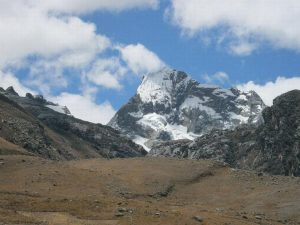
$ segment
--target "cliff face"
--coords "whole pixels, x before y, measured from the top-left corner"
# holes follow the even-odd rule
[[[117,131],[110,127],[98,124],[91,123],[74,118],[66,107],[59,106],[47,101],[41,96],[33,96],[27,93],[26,97],[20,97],[11,87],[6,90],[0,90],[0,136],[9,141],[24,148],[28,151],[42,157],[46,158],[59,160],[64,159],[74,159],[103,157],[107,158],[122,157],[131,157],[142,156],[146,154],[145,150],[128,139],[124,137]]]
[[[109,125],[125,134],[137,143],[150,148],[153,142],[186,139],[192,140],[201,135],[205,134],[214,129],[230,129],[244,123],[256,124],[260,122],[261,111],[265,106],[260,97],[254,92],[242,92],[236,89],[224,89],[214,86],[202,84],[192,79],[184,72],[168,69],[167,69],[145,76],[134,97],[118,111],[114,118],[110,121]]]
[[[192,141],[180,140],[182,141],[161,143],[155,145],[149,154],[153,156],[163,156],[184,158],[197,159],[215,159],[226,162],[237,168],[248,169],[253,169],[274,174],[300,176],[300,90],[294,90],[276,98],[272,107],[268,107],[262,112],[264,123],[257,127],[252,125],[242,125],[233,130],[215,130]]]
[[[262,153],[270,163],[267,164],[267,168],[281,174],[290,175],[300,175],[300,90],[295,90],[280,96],[274,100],[274,105],[264,110],[263,115],[265,122],[264,126],[262,126],[258,132],[258,143],[259,147],[262,151]]]

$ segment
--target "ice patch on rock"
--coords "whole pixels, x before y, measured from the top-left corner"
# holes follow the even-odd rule
[[[145,150],[149,152],[151,149],[144,144],[150,139],[148,139],[144,138],[138,135],[137,135],[131,140],[137,144],[142,146]]]
[[[54,105],[46,105],[46,107],[51,109],[59,113],[65,114],[67,115],[71,115],[70,111],[69,110],[66,106]]]

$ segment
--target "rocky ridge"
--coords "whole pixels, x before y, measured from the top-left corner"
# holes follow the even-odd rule
[[[51,159],[62,160],[103,157],[105,158],[142,156],[146,154],[145,150],[128,139],[124,137],[117,131],[110,127],[99,124],[95,124],[78,119],[72,116],[70,112],[66,107],[62,107],[46,100],[41,96],[34,96],[29,93],[24,97],[19,96],[11,86],[10,88],[0,90],[0,136],[8,141],[20,146],[30,152],[42,157]]]
[[[211,159],[225,162],[236,168],[253,170],[279,175],[287,175],[300,176],[300,90],[294,90],[280,96],[274,100],[273,106],[265,108],[262,114],[264,122],[257,127],[252,125],[244,125],[232,130],[215,130],[192,141],[186,140],[172,141],[158,144],[153,147],[149,154],[153,156],[160,156],[195,159]]]

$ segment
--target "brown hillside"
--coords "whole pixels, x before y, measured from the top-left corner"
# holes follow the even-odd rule
[[[87,225],[91,224],[108,225],[112,224],[125,225],[142,225],[159,224],[163,225],[222,224],[232,225],[247,224],[300,224],[300,179],[292,177],[272,176],[266,176],[252,172],[234,170],[217,162],[153,158],[119,159],[107,160],[99,159],[62,162],[55,162],[29,156],[1,156],[0,175],[0,221],[4,224],[42,224],[55,225],[74,224]],[[197,221],[194,216],[202,217],[203,222]]]

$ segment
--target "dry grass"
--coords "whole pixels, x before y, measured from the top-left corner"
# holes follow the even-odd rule
[[[66,224],[85,225],[92,224],[106,225],[115,224],[133,225],[163,224],[161,225],[222,224],[300,224],[300,178],[273,176],[259,176],[251,172],[233,170],[216,162],[208,161],[196,161],[154,158],[125,159],[105,160],[101,159],[64,162],[54,162],[28,156],[10,156],[1,156],[3,163],[0,167],[0,221],[6,224],[38,224],[61,225]],[[127,209],[123,216],[116,216],[116,211],[119,207]],[[195,220],[193,216],[200,216],[204,219],[202,223]]]
[[[11,143],[0,137],[0,156],[3,155],[29,155],[33,156],[33,154],[27,152],[27,151],[20,147]]]

